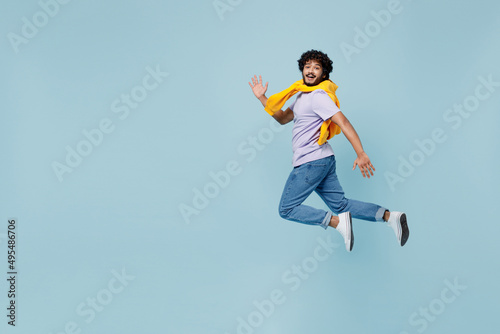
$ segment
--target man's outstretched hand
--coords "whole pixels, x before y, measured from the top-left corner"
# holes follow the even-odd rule
[[[252,83],[248,82],[255,96],[262,102],[262,99],[265,98],[265,94],[267,90],[268,86],[268,82],[267,81],[264,87],[262,83],[262,78],[260,74],[258,80],[256,74],[252,79]]]
[[[373,171],[375,171],[375,169],[366,153],[362,151],[354,161],[353,170],[358,166],[363,176],[363,177],[367,177],[370,178],[370,173],[373,177]]]

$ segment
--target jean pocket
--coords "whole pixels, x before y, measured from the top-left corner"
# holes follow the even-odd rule
[[[304,170],[305,176],[305,182],[311,185],[318,184],[322,181],[325,175],[325,172],[327,168],[327,164],[321,163],[316,163],[312,162],[314,163],[309,163],[305,166]]]

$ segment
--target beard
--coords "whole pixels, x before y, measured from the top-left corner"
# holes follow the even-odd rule
[[[315,86],[317,85],[322,81],[321,78],[317,77],[315,77],[314,81],[311,83],[306,82],[306,78],[303,74],[302,77],[303,75],[303,81],[306,86]]]

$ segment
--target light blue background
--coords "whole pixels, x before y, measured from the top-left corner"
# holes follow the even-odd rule
[[[388,1],[236,1],[220,18],[211,1],[70,1],[16,53],[6,35],[12,32],[20,35],[24,17],[30,18],[41,9],[37,1],[2,1],[0,26],[1,38],[1,221],[0,238],[2,278],[6,272],[6,225],[10,216],[18,219],[18,315],[16,328],[6,325],[7,281],[0,280],[1,333],[61,333],[68,322],[75,322],[82,333],[238,333],[238,316],[247,319],[256,309],[252,302],[268,299],[272,290],[281,290],[286,298],[254,333],[418,333],[424,326],[410,323],[411,315],[437,301],[448,281],[456,280],[467,288],[423,329],[427,333],[494,332],[499,308],[498,233],[499,144],[499,88],[455,130],[443,118],[445,111],[474,93],[480,75],[500,82],[499,3],[492,1],[401,1],[402,12],[392,16],[392,21],[348,62],[339,45],[353,42],[355,31],[374,19],[369,13],[387,8]],[[407,212],[411,234],[407,245],[400,249],[391,230],[382,224],[354,221],[356,242],[352,254],[345,251],[338,233],[282,220],[276,209],[291,166],[291,125],[287,125],[250,161],[237,148],[269,126],[271,118],[254,97],[247,83],[255,73],[269,83],[268,97],[301,78],[295,61],[308,49],[321,49],[334,60],[333,81],[337,83],[341,108],[357,130],[377,172],[370,181],[351,169],[356,155],[343,135],[330,140],[337,157],[339,178],[348,196]],[[60,183],[51,166],[54,161],[64,163],[67,145],[74,147],[84,138],[82,131],[96,128],[104,117],[112,120],[115,129]],[[181,204],[192,205],[194,192],[212,181],[208,173],[222,171],[229,161],[238,161],[242,171],[187,224],[178,210]],[[400,155],[407,159],[417,147],[414,141],[429,138],[434,128],[441,128],[448,138],[392,192],[384,176],[388,172],[397,173]],[[148,66],[170,74],[124,121],[111,111],[112,102],[142,82]],[[75,311],[78,305],[107,288],[114,270],[136,277],[89,323]],[[293,292],[281,277],[313,254],[319,238],[328,239],[340,246]],[[307,202],[325,208],[315,194]]]

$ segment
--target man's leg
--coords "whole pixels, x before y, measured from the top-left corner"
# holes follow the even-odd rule
[[[322,182],[317,186],[316,191],[334,213],[350,212],[353,218],[355,218],[372,221],[386,221],[394,231],[400,245],[403,246],[406,242],[409,236],[409,230],[407,224],[406,215],[402,212],[392,212],[378,205],[345,198],[344,193],[336,175],[336,166],[334,160],[328,174]],[[329,225],[337,229],[339,222],[339,217],[332,216]]]
[[[337,214],[348,211],[351,212],[352,217],[354,218],[372,221],[383,221],[384,216],[387,209],[375,204],[345,198],[344,193],[336,174],[336,165],[334,160],[327,175],[317,187],[316,191],[318,194],[332,211]],[[336,222],[335,218],[331,222],[331,226],[335,226]]]
[[[281,217],[293,221],[310,225],[317,225],[327,229],[331,222],[332,216],[331,212],[318,209],[302,204],[305,200],[316,188],[322,181],[329,172],[332,162],[333,156],[310,162],[297,167],[292,171],[286,183],[280,203],[279,212]],[[337,229],[344,239],[347,251],[351,251],[353,246],[354,238],[352,233],[351,216],[349,212],[345,212],[339,215],[339,221]]]
[[[279,207],[279,213],[282,218],[301,223],[311,225],[317,225],[326,229],[330,222],[332,214],[324,210],[314,208],[310,206],[302,204],[311,193],[312,193],[327,174],[329,169],[329,164],[323,159],[314,161],[309,162],[294,168],[290,174],[284,188]]]

